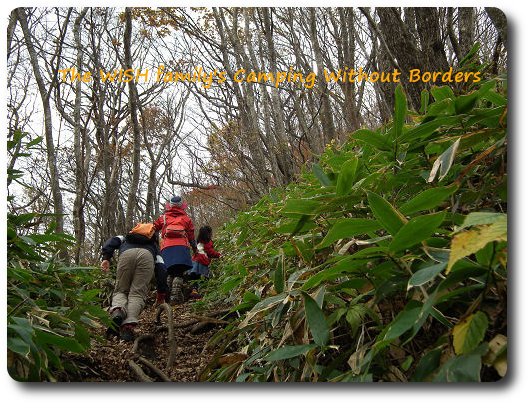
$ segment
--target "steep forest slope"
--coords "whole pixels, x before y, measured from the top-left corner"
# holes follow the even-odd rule
[[[480,83],[479,87],[466,94],[456,94],[448,87],[436,87],[422,94],[421,112],[409,111],[403,87],[397,87],[392,121],[376,130],[361,129],[352,134],[344,145],[331,144],[287,187],[274,189],[249,210],[240,213],[217,233],[216,245],[225,255],[212,268],[214,277],[204,288],[205,297],[186,309],[196,316],[220,308],[227,309],[207,342],[201,341],[201,353],[209,353],[196,371],[185,378],[203,381],[495,381],[506,374],[507,314],[507,205],[506,80],[502,77]],[[101,333],[108,321],[105,310],[112,287],[112,279],[89,267],[64,268],[56,254],[58,244],[72,243],[72,237],[54,232],[53,226],[42,234],[24,234],[25,227],[39,218],[34,214],[9,215],[8,220],[8,369],[14,379],[35,381],[63,379],[65,373],[75,376],[77,363],[105,341]],[[23,151],[35,146],[21,134],[8,147]],[[168,366],[175,377],[178,361]],[[19,174],[15,171],[7,174],[12,181]]]
[[[233,363],[220,367],[213,366],[202,378],[217,381],[488,381],[500,379],[506,372],[507,187],[506,176],[506,80],[489,80],[470,93],[456,96],[449,87],[434,87],[431,92],[433,103],[425,90],[420,114],[408,110],[403,88],[396,88],[393,122],[374,131],[362,129],[352,134],[344,145],[330,144],[316,163],[309,165],[297,182],[273,190],[248,212],[241,213],[222,230],[222,249],[227,256],[219,267],[210,298],[232,303],[238,319],[211,339],[221,357],[233,352]]]

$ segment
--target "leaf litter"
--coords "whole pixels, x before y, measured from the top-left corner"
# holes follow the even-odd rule
[[[83,382],[136,382],[140,381],[137,375],[129,365],[129,360],[135,360],[139,364],[146,375],[156,382],[162,380],[150,369],[137,360],[142,356],[167,375],[172,382],[195,382],[201,372],[213,358],[214,349],[205,349],[207,342],[223,325],[210,323],[208,327],[193,334],[193,321],[197,321],[198,314],[190,301],[177,305],[172,305],[174,332],[176,344],[176,355],[174,364],[168,368],[167,363],[169,352],[168,331],[162,326],[167,324],[165,319],[166,315],[162,314],[162,323],[156,323],[156,309],[154,305],[154,299],[150,298],[147,303],[139,318],[139,322],[135,329],[135,337],[142,336],[147,337],[139,342],[137,352],[133,352],[134,342],[126,342],[115,336],[106,337],[106,327],[102,326],[97,329],[97,334],[102,338],[102,342],[94,342],[91,349],[83,354],[67,354],[75,369],[64,371],[62,381]],[[179,325],[190,325],[186,327],[179,327]]]

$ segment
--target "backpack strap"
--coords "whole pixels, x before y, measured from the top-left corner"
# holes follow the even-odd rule
[[[166,220],[166,216],[164,212],[163,219],[163,233],[161,236],[161,247],[162,249],[165,247],[166,237],[167,227]]]

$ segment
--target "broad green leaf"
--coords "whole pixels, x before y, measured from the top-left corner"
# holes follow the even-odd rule
[[[460,123],[460,117],[456,116],[442,116],[421,124],[404,133],[400,141],[411,143],[426,138],[439,128],[443,126],[452,126]]]
[[[419,286],[424,284],[431,280],[443,271],[443,270],[447,265],[447,263],[439,263],[434,265],[423,268],[415,272],[409,280],[407,289]]]
[[[355,336],[360,325],[363,319],[367,312],[367,307],[363,304],[354,304],[348,309],[345,317],[351,328],[352,336]]]
[[[252,311],[256,312],[267,309],[275,305],[284,300],[287,295],[287,293],[282,293],[265,299],[264,300],[257,303],[252,310]]]
[[[44,343],[41,347],[46,354],[46,360],[48,364],[58,369],[61,369],[62,367],[60,359],[56,354],[55,350]]]
[[[270,352],[263,360],[270,361],[275,361],[287,359],[299,356],[306,353],[314,348],[318,346],[314,344],[308,344],[310,345],[288,346],[284,346],[276,350]]]
[[[464,67],[466,64],[470,62],[470,61],[473,57],[478,52],[481,47],[481,44],[477,42],[478,43],[475,43],[471,49],[462,59],[458,64],[460,67]]]
[[[350,238],[380,229],[381,227],[378,221],[360,218],[344,218],[336,221],[325,237],[317,247],[318,248],[323,248],[329,246],[334,242],[341,239]]]
[[[389,234],[394,235],[397,233],[406,222],[405,217],[387,201],[382,197],[374,193],[370,192],[368,194],[368,201],[371,209],[380,224],[387,230]]]
[[[451,358],[446,361],[432,380],[432,382],[480,382],[480,371],[482,364],[480,355],[460,355]]]
[[[337,180],[336,191],[336,195],[344,195],[351,191],[356,172],[357,171],[358,159],[354,158],[345,162],[342,166]]]
[[[382,151],[388,151],[392,150],[392,145],[389,140],[382,135],[370,130],[366,129],[360,129],[352,134],[350,137],[353,139],[360,140]]]
[[[453,333],[453,346],[456,354],[468,354],[474,350],[482,341],[488,326],[488,320],[486,316],[483,312],[478,311],[474,314],[472,314],[467,317],[460,323],[454,326]]]
[[[320,309],[322,309],[322,304],[323,306],[326,290],[326,286],[324,285],[322,285],[315,293],[311,294],[311,296],[315,301]]]
[[[464,151],[476,146],[484,142],[488,142],[494,139],[499,139],[505,137],[505,131],[496,128],[492,129],[483,129],[471,132],[464,135],[454,136],[438,139],[431,142],[425,147],[425,153],[429,155],[442,154],[455,140],[460,139],[459,150]]]
[[[83,347],[88,347],[90,344],[90,336],[88,332],[84,327],[77,323],[75,325],[75,337],[76,341],[80,343]]]
[[[478,97],[478,92],[474,91],[474,92],[457,97],[455,101],[455,110],[457,114],[465,114],[469,112],[475,105],[477,101]]]
[[[327,321],[329,326],[332,326],[336,324],[342,317],[346,312],[347,310],[347,308],[339,308],[339,309],[335,311],[330,315],[328,316]]]
[[[454,94],[450,87],[446,86],[439,87],[435,86],[431,88],[431,93],[433,97],[436,101],[440,101],[446,99],[454,99]]]
[[[18,143],[17,141],[9,140],[7,142],[7,149],[9,150],[14,148]]]
[[[507,217],[505,216],[499,218],[496,222],[486,225],[481,225],[473,229],[463,231],[454,236],[451,242],[451,250],[449,258],[449,261],[446,272],[449,273],[453,265],[459,260],[481,250],[483,248],[490,242],[495,241],[507,241]]]
[[[472,226],[482,225],[486,225],[494,223],[502,219],[506,219],[507,215],[502,213],[490,212],[472,212],[465,217],[464,221],[461,226],[461,228],[464,228]]]
[[[249,229],[250,228],[246,227],[242,229],[236,241],[236,245],[240,246],[245,240],[247,236]]]
[[[11,223],[18,226],[26,224],[34,219],[36,215],[35,213],[23,213],[25,214],[16,215],[18,216],[8,214],[8,218]]]
[[[507,103],[507,99],[499,94],[493,91],[488,91],[484,96],[484,98],[499,106],[505,106]]]
[[[304,305],[306,317],[311,334],[316,344],[320,346],[324,346],[328,343],[330,335],[329,334],[329,329],[323,312],[313,298],[306,293],[302,293],[304,300]]]
[[[332,185],[331,181],[330,180],[322,169],[317,163],[313,163],[312,169],[315,176],[323,186],[328,186]]]
[[[405,371],[407,371],[410,367],[414,359],[412,355],[411,357],[410,354],[405,361],[401,364],[401,368]]]
[[[341,274],[351,272],[363,266],[371,260],[353,260],[349,257],[348,257],[334,266],[327,269],[321,271],[311,277],[305,282],[301,288],[305,291],[313,287],[317,286],[321,283],[326,280],[333,280],[340,276]]]
[[[412,332],[407,339],[403,344],[410,342],[416,335],[427,319],[429,315],[430,315],[434,312],[433,305],[437,296],[436,291],[434,293],[430,294],[423,304],[419,313],[417,319],[412,328]]]
[[[495,81],[491,80],[483,84],[479,90],[457,97],[455,101],[455,109],[457,114],[464,114],[469,113],[479,99],[491,89],[495,85]]]
[[[410,215],[422,211],[431,209],[437,207],[457,190],[459,186],[456,184],[446,186],[444,187],[430,188],[421,192],[411,200],[401,206],[398,210],[404,215]]]
[[[90,289],[92,290],[83,291],[82,296],[83,303],[84,302],[89,302],[93,300],[99,293],[103,291],[102,289]]]
[[[321,208],[322,204],[321,202],[316,200],[310,199],[291,199],[293,198],[287,200],[285,206],[281,210],[281,212],[286,213],[290,213],[306,215],[314,214],[317,210]]]
[[[69,337],[61,336],[51,333],[44,332],[40,330],[35,330],[36,339],[40,343],[45,343],[66,351],[69,351],[75,353],[82,353],[86,350],[74,339]]]
[[[331,288],[331,290],[335,291],[339,291],[345,289],[362,289],[368,283],[367,280],[360,278],[353,278],[355,279],[350,279],[346,281],[336,285]]]
[[[460,138],[458,138],[448,149],[435,160],[428,179],[427,182],[432,182],[435,178],[439,169],[439,180],[441,180],[446,176],[449,171],[451,167],[457,152],[460,142]]]
[[[107,319],[108,317],[108,313],[99,306],[93,305],[88,305],[84,307],[88,313],[100,319]]]
[[[389,250],[392,252],[398,252],[411,247],[423,241],[432,235],[441,224],[443,221],[445,216],[445,212],[439,212],[441,213],[430,214],[416,217],[407,222],[398,232],[393,239],[389,246]]]
[[[421,105],[420,112],[421,114],[425,114],[426,113],[429,102],[429,92],[425,89],[423,89],[421,93]]]
[[[442,99],[444,100],[436,101],[429,105],[427,113],[422,121],[422,126],[428,122],[434,120],[436,116],[444,114],[449,114],[454,113],[454,102],[450,99]]]
[[[407,310],[401,311],[391,323],[389,328],[384,336],[384,341],[392,341],[400,336],[407,331],[412,328],[415,323],[422,308],[421,307],[417,307]]]
[[[243,301],[247,303],[251,303],[255,304],[260,301],[260,297],[253,293],[249,291],[245,291],[243,295]]]
[[[300,217],[289,219],[289,221],[275,229],[275,232],[285,234],[289,234],[296,235],[294,234],[304,233],[313,229],[317,226],[314,222],[310,220],[312,218],[307,215],[303,215]]]
[[[8,331],[11,330],[16,332],[26,343],[30,344],[34,336],[35,332],[32,326],[28,320],[24,318],[16,317],[8,318],[8,326],[7,324]]]
[[[415,369],[413,374],[410,380],[412,382],[422,382],[427,381],[428,377],[438,368],[440,361],[442,349],[438,348],[430,351],[421,358],[418,364]]]
[[[22,339],[18,337],[9,337],[8,335],[7,340],[7,348],[13,352],[17,353],[23,356],[27,356],[30,352],[30,345]]]
[[[299,281],[298,280],[302,274],[303,274],[308,270],[306,269],[302,269],[294,272],[290,275],[288,280],[287,282],[287,286],[288,290],[291,290],[293,287],[295,283],[302,283]]]
[[[273,328],[275,328],[285,315],[290,306],[290,302],[286,302],[286,303],[282,302],[276,308],[273,313],[273,318],[271,322],[272,329]]]
[[[236,278],[232,278],[227,281],[220,286],[219,288],[221,292],[226,293],[231,290],[235,288],[237,286],[242,282],[244,278],[242,277],[238,277]]]
[[[402,86],[398,85],[395,90],[395,95],[393,127],[394,131],[395,139],[400,139],[403,132],[403,128],[405,120],[407,108],[407,101],[405,93]]]
[[[26,148],[30,148],[35,145],[39,143],[44,139],[42,138],[44,137],[40,136],[38,137],[37,137],[31,141],[26,145]]]

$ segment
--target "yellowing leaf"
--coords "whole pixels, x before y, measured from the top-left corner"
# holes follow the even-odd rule
[[[456,354],[467,354],[474,350],[484,338],[484,335],[488,326],[488,320],[485,314],[479,311],[479,312],[470,315],[464,319],[464,321],[456,325],[453,330],[453,346]]]
[[[496,370],[501,377],[504,377],[507,371],[507,353],[505,352],[500,356],[495,361],[493,365]]]
[[[504,217],[493,223],[488,225],[479,226],[474,229],[462,232],[458,234],[452,239],[450,255],[446,273],[449,273],[452,267],[457,261],[474,253],[480,250],[490,242],[495,241],[507,241],[507,218]]]
[[[241,362],[247,359],[248,355],[244,353],[234,352],[236,353],[229,353],[221,356],[217,361],[218,365],[222,366],[223,367],[232,364]]]
[[[488,344],[488,350],[487,354],[483,358],[483,363],[491,367],[499,357],[506,351],[507,341],[507,337],[501,334],[497,334]]]
[[[507,371],[507,353],[506,349],[507,345],[507,337],[501,334],[497,334],[488,344],[488,350],[487,354],[483,358],[483,363],[489,366],[493,366],[501,377],[504,377]]]

